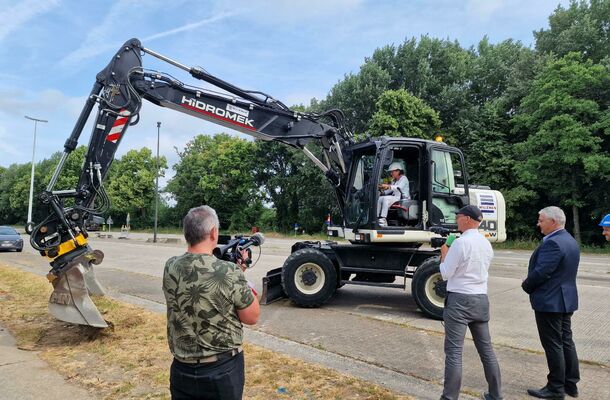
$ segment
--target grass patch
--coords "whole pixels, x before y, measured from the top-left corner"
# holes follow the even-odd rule
[[[514,250],[523,250],[532,251],[536,249],[540,244],[540,240],[529,239],[531,240],[508,240],[504,242],[500,243],[492,243],[493,249]],[[581,245],[580,249],[582,253],[593,254],[610,254],[610,246],[600,247],[593,246],[587,245]]]
[[[499,243],[492,243],[493,249],[516,250],[534,250],[540,243],[539,241],[531,240],[509,240]]]
[[[0,321],[15,337],[20,349],[40,351],[40,357],[70,381],[90,391],[94,396],[106,399],[169,399],[169,369],[171,357],[167,346],[165,316],[150,312],[132,305],[101,297],[93,299],[104,318],[112,323],[112,328],[102,330],[85,326],[68,324],[53,318],[47,311],[47,300],[52,290],[51,285],[43,278],[0,263]],[[278,399],[375,399],[384,400],[413,398],[399,395],[377,385],[345,375],[329,369],[295,359],[249,344],[245,344],[246,360],[246,381],[244,398],[257,400]]]
[[[343,238],[334,238],[329,236],[324,232],[309,234],[298,234],[282,232],[268,231],[261,231],[265,237],[276,238],[306,240],[326,240],[343,241]],[[171,227],[158,228],[158,234],[173,234],[182,235],[183,233],[182,228]],[[249,230],[235,231],[224,230],[220,233],[228,235],[233,235],[237,234],[250,235]],[[153,229],[148,228],[144,229],[132,229],[131,232],[138,233],[154,233]]]

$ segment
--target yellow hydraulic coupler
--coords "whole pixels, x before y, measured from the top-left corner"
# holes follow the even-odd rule
[[[87,240],[84,235],[81,233],[75,237],[75,240],[70,239],[62,243],[54,249],[46,252],[46,256],[52,260],[57,258],[74,250],[78,247],[82,247],[88,244]],[[54,251],[58,252],[55,254],[51,254],[56,252]]]

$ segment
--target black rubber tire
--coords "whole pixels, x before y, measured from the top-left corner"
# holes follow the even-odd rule
[[[411,284],[412,294],[417,305],[425,315],[433,319],[439,320],[443,320],[443,312],[444,306],[439,306],[439,298],[433,299],[430,298],[430,287],[434,285],[434,281],[438,281],[440,274],[440,256],[436,256],[427,259],[416,269]]]
[[[305,248],[292,253],[285,262],[282,269],[282,286],[284,291],[293,302],[302,307],[318,307],[326,302],[335,293],[337,286],[337,272],[333,264],[328,257],[318,250],[309,248]],[[303,276],[302,271],[309,272],[311,278],[314,269],[317,272],[315,280],[312,284],[308,284],[301,279]],[[308,293],[304,291],[307,286],[312,286],[312,292]],[[317,281],[322,278],[324,279],[323,283]]]

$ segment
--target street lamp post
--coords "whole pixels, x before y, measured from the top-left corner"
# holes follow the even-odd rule
[[[30,117],[26,115],[25,118],[34,121],[35,124],[33,140],[32,158],[31,175],[29,196],[28,213],[27,222],[28,224],[32,222],[32,214],[33,192],[34,182],[35,160],[35,148],[36,144],[37,122],[46,123],[49,121]]]
[[[161,122],[157,122],[158,133],[157,138],[156,166],[156,174],[155,197],[155,207],[154,228],[153,243],[157,243],[157,232],[158,210],[158,192],[159,170],[159,150],[160,132]]]

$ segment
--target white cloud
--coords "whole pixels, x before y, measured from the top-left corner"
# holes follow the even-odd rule
[[[139,6],[131,0],[122,0],[113,5],[100,24],[88,32],[84,43],[77,49],[73,51],[63,58],[59,63],[59,67],[67,67],[104,53],[114,51],[124,42],[125,37],[117,38],[117,34],[125,35],[116,29],[117,20],[119,24],[136,9],[140,8],[146,12],[151,13],[159,8],[166,7],[168,3],[162,2],[148,2],[144,0],[139,1],[136,3],[144,3]],[[237,14],[233,12],[221,12],[193,23],[189,23],[167,30],[155,33],[145,36],[144,41],[149,41],[197,29],[203,26],[214,23]],[[131,24],[136,25],[135,20]]]
[[[281,0],[275,0],[260,2],[253,2],[249,0],[236,0],[236,1],[224,3],[226,8],[237,9],[243,10],[250,20],[273,24],[272,31],[278,26],[289,26],[295,29],[307,29],[312,23],[317,24],[321,23],[321,20],[331,19],[338,23],[338,20],[344,18],[346,14],[359,9],[364,5],[365,0],[295,0],[291,1]]]
[[[168,36],[174,35],[178,33],[186,32],[200,27],[206,25],[216,22],[229,17],[236,15],[236,13],[224,12],[194,23],[187,24],[180,27],[168,30],[151,35],[143,39],[143,41],[150,41]]]
[[[31,151],[34,123],[24,118],[26,114],[35,118],[48,120],[48,123],[38,124],[37,134],[36,155],[37,160],[47,158],[53,153],[62,150],[65,141],[71,132],[74,124],[85,102],[85,97],[69,97],[60,91],[52,89],[35,92],[13,89],[1,89],[0,94],[0,165],[9,165],[13,163],[28,163],[31,159]]]
[[[116,30],[117,25],[121,25],[125,19],[125,15],[128,15],[138,6],[127,0],[122,0],[113,4],[109,11],[104,17],[102,21],[89,31],[82,45],[77,49],[70,53],[59,62],[60,67],[65,67],[105,52],[111,50],[118,48],[122,43],[116,43],[114,39],[110,40],[109,36],[113,34]],[[147,4],[139,4],[146,9]]]
[[[21,1],[11,7],[1,7],[4,9],[0,13],[0,21],[3,21],[0,25],[0,41],[1,41],[32,19],[51,10],[60,5],[60,0],[28,0],[26,1]]]
[[[5,158],[6,155],[13,156],[17,156],[21,154],[16,147],[12,145],[14,141],[11,135],[7,132],[5,127],[0,126],[0,150],[1,158]]]
[[[471,14],[476,18],[488,19],[497,11],[505,6],[505,0],[469,0],[467,4],[467,11]]]

